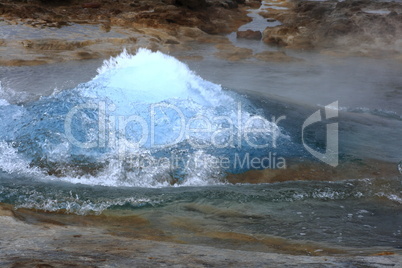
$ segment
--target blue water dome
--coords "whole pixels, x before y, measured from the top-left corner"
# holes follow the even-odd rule
[[[214,183],[224,183],[225,174],[243,172],[251,169],[280,168],[274,158],[296,156],[301,153],[300,145],[294,143],[284,129],[280,128],[274,120],[268,120],[247,98],[201,78],[189,69],[187,65],[169,55],[140,48],[134,56],[124,51],[119,55],[104,61],[97,74],[91,81],[79,85],[75,88],[57,93],[23,105],[12,105],[2,101],[0,107],[0,139],[4,147],[12,151],[16,161],[24,160],[27,166],[53,178],[92,184],[142,186],[179,185],[200,185]],[[4,166],[2,170],[11,170]]]

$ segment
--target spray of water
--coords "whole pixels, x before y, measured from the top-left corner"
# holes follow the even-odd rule
[[[225,172],[237,172],[250,169],[248,161],[254,157],[261,157],[267,154],[267,149],[276,149],[276,142],[289,141],[276,124],[261,116],[256,108],[245,98],[203,79],[190,70],[187,65],[170,56],[141,48],[134,56],[124,51],[120,55],[105,61],[91,81],[24,105],[13,105],[3,100],[0,107],[0,136],[2,157],[15,160],[2,161],[1,170],[9,172],[41,171],[47,179],[89,184],[113,186],[162,187],[172,185],[206,185],[224,183]],[[293,151],[288,145],[284,150]]]

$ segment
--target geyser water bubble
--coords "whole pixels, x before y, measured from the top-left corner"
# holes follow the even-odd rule
[[[131,55],[125,50],[119,55],[103,62],[102,67],[98,68],[98,75],[88,85],[94,84],[94,87],[81,93],[85,96],[107,97],[117,106],[126,104],[139,103],[156,103],[172,99],[190,100],[204,106],[221,105],[226,101],[232,102],[234,100],[222,92],[221,86],[215,84],[204,80],[189,69],[187,65],[172,57],[159,52],[153,52],[147,49],[139,49],[135,55]],[[118,110],[124,107],[117,107]]]
[[[174,58],[163,53],[141,49],[133,56],[125,51],[118,56],[105,61],[92,80],[73,89],[60,92],[20,106],[15,105],[1,106],[0,140],[8,144],[14,142],[16,151],[30,166],[41,169],[53,176],[71,182],[117,186],[162,187],[172,184],[191,185],[203,185],[221,183],[225,172],[242,172],[249,169],[277,168],[273,166],[267,167],[267,163],[275,163],[266,156],[282,157],[298,155],[297,147],[284,135],[274,120],[269,121],[245,98],[203,79],[191,71],[188,66]]]

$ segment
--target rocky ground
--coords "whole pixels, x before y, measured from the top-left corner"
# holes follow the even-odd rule
[[[80,1],[38,1],[3,1],[0,5],[0,22],[3,21],[3,27],[17,25],[26,27],[20,27],[10,34],[4,32],[0,36],[0,65],[31,65],[81,59],[102,58],[121,52],[123,47],[132,52],[136,51],[140,47],[144,47],[165,52],[191,50],[194,42],[201,43],[226,43],[230,42],[221,35],[236,31],[239,26],[251,20],[246,15],[247,5],[251,5],[256,2],[244,2],[244,0],[231,0],[207,1],[203,0],[185,1],[176,0],[119,1],[105,0],[92,3],[84,3]],[[54,38],[48,37],[49,33],[53,28],[65,29],[77,25],[97,25],[91,30],[80,35],[83,30],[79,29],[68,37],[58,36]],[[39,36],[26,39],[23,33],[18,33],[28,26]]]
[[[4,1],[0,6],[0,14],[6,19],[12,20],[20,19],[22,23],[30,25],[34,27],[60,27],[68,25],[71,23],[100,23],[104,25],[105,32],[109,30],[111,26],[123,26],[135,28],[137,26],[157,28],[162,28],[166,31],[175,31],[179,26],[195,27],[209,34],[227,33],[237,29],[236,27],[242,22],[238,20],[243,14],[239,8],[238,3],[245,3],[245,0],[220,0],[216,1],[196,0],[189,1],[177,0],[155,0],[137,1],[122,0],[118,1],[106,0],[91,2],[68,0],[30,0],[26,1]]]
[[[267,50],[256,54],[250,49],[236,46],[230,42],[226,35],[237,30],[242,25],[252,20],[247,15],[248,10],[260,8],[261,0],[194,0],[190,1],[176,0],[121,0],[117,1],[109,0],[89,2],[74,0],[23,0],[15,1],[7,0],[0,2],[0,64],[9,66],[34,65],[73,60],[103,58],[118,54],[124,48],[133,53],[141,46],[167,53],[178,52],[179,55],[194,49],[197,44],[209,44],[216,50],[215,55],[225,60],[235,61],[255,58],[262,61],[281,62],[290,62],[298,60],[287,55],[285,49],[306,50],[314,50],[329,54],[343,56],[348,55],[402,58],[402,4],[393,2],[354,1],[348,0],[340,2],[334,0],[326,1],[275,0],[265,1],[269,5],[258,12],[269,21],[279,21],[281,25],[255,31],[237,31],[237,38],[244,38],[267,44]],[[202,54],[191,56],[191,60],[201,60]]]
[[[273,239],[268,242],[273,252],[279,248],[286,249],[291,252],[296,249],[296,255],[253,251],[236,250],[206,246],[192,245],[171,241],[167,242],[162,239],[155,239],[157,232],[152,230],[147,232],[147,221],[138,217],[121,217],[115,220],[101,216],[86,217],[70,216],[71,226],[54,220],[51,214],[45,216],[27,211],[15,211],[10,205],[0,204],[0,230],[1,234],[0,251],[0,267],[134,267],[151,267],[155,266],[172,267],[318,267],[398,267],[402,261],[402,255],[396,252],[380,251],[362,256],[356,256],[352,253],[345,251],[334,251],[328,256],[312,256],[300,252],[312,249],[307,245],[294,245]],[[124,226],[125,223],[130,223],[131,229],[138,229],[149,236],[142,239],[134,237],[124,232],[117,232],[119,226]],[[247,239],[241,236],[232,234],[229,238],[240,243],[248,243]],[[230,239],[220,235],[216,239]],[[64,221],[69,216],[63,215]]]
[[[340,2],[331,0],[322,2],[304,1],[292,1],[290,4],[291,9],[287,11],[279,10],[271,10],[260,14],[265,17],[277,19],[284,24],[280,26],[266,29],[263,34],[263,39],[265,43],[289,48],[310,50],[315,49],[322,50],[348,52],[351,54],[359,56],[383,56],[389,54],[401,54],[402,50],[402,3],[394,2],[381,2],[365,0],[354,1],[348,0]]]

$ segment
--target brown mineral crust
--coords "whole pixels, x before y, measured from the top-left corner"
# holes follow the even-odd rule
[[[280,21],[282,25],[274,27],[267,27],[263,33],[263,41],[270,45],[275,45],[288,48],[306,50],[316,49],[314,50],[339,49],[360,55],[365,54],[378,54],[378,51],[386,51],[390,53],[401,53],[402,49],[400,46],[402,33],[402,4],[393,2],[355,1],[347,0],[342,2],[332,1],[293,1],[288,4],[288,10],[275,10],[271,9],[259,13],[266,18],[273,18]]]
[[[244,31],[237,31],[236,36],[238,38],[248,39],[255,40],[261,40],[262,36],[261,32],[259,31],[248,30]]]
[[[252,20],[247,15],[248,2],[240,0],[220,0],[216,1],[208,0],[179,1],[175,0],[121,1],[106,0],[102,1],[86,2],[75,0],[61,0],[55,1],[45,0],[17,1],[5,0],[0,5],[0,20],[9,25],[18,25],[22,32],[26,32],[25,26],[33,28],[44,29],[54,27],[60,28],[70,26],[74,24],[85,25],[99,25],[98,29],[87,33],[85,37],[77,33],[77,37],[72,33],[66,38],[61,37],[53,38],[45,35],[40,38],[29,38],[10,36],[6,33],[0,36],[0,65],[12,66],[35,65],[72,60],[82,60],[115,56],[125,48],[131,53],[135,53],[140,47],[145,47],[154,51],[158,50],[167,53],[192,49],[193,42],[218,44],[228,41],[224,34],[236,31],[240,26]],[[115,35],[120,33],[120,37],[109,37],[104,33],[111,33]]]
[[[27,19],[38,21],[43,27],[50,23],[61,23],[65,25],[69,23],[102,23],[109,20],[114,25],[125,26],[130,27],[133,23],[140,24],[144,26],[169,29],[182,26],[191,27],[196,27],[207,33],[212,34],[228,33],[236,30],[242,24],[249,21],[244,8],[240,7],[238,3],[243,1],[209,1],[201,0],[183,1],[179,0],[173,1],[159,1],[155,0],[147,1],[119,1],[105,0],[101,2],[91,2],[83,3],[77,0],[65,1],[40,1],[18,2],[8,0],[0,4],[0,15],[8,20]]]

